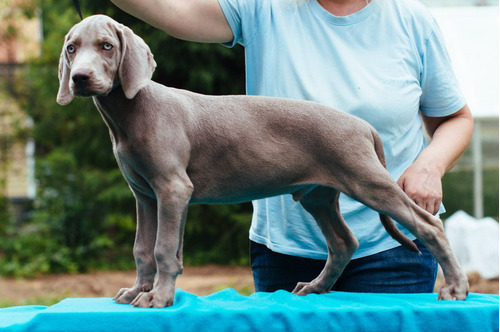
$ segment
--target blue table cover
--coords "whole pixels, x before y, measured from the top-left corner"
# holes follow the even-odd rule
[[[469,294],[467,301],[436,301],[437,294],[368,294],[337,292],[319,295],[296,296],[284,291],[272,293],[256,293],[246,297],[231,289],[226,289],[208,296],[199,296],[177,289],[174,306],[168,308],[154,309],[135,308],[129,305],[115,304],[111,298],[68,298],[52,306],[21,306],[0,309],[0,331],[193,331],[197,332],[248,331],[297,331],[301,332],[322,331],[381,331],[385,332],[450,331],[499,331],[499,295]]]

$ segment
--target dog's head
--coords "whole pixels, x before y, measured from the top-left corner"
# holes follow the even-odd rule
[[[57,102],[62,105],[66,105],[72,101],[74,96],[83,96],[81,97],[107,95],[112,89],[120,84],[127,98],[132,99],[150,80],[156,65],[151,52],[147,44],[129,28],[104,15],[94,15],[73,26],[66,36],[59,63],[59,89],[57,97]]]

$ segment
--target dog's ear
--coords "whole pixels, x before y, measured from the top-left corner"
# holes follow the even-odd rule
[[[70,103],[73,99],[73,95],[71,94],[69,86],[71,69],[69,63],[66,52],[66,41],[70,38],[71,31],[65,36],[65,43],[64,43],[59,62],[59,71],[58,75],[59,81],[59,88],[56,100],[58,104],[62,105],[66,105]]]
[[[156,63],[150,50],[149,46],[145,43],[143,39],[133,33],[131,29],[121,24],[117,28],[117,33],[121,41],[121,60],[119,65],[118,74],[119,79],[126,98],[133,99],[140,89],[146,86],[151,79],[153,73],[156,67]]]

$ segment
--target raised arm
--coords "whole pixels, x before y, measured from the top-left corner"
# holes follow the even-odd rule
[[[191,41],[215,43],[228,42],[234,39],[229,25],[217,0],[143,0],[139,1],[133,0],[110,0],[121,9],[155,27],[160,29],[173,36],[180,39]]]

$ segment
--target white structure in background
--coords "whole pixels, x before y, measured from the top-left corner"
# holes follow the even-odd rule
[[[499,105],[499,34],[498,23],[499,10],[498,6],[486,6],[472,7],[466,6],[464,7],[429,7],[432,13],[436,19],[444,36],[453,64],[455,72],[458,78],[474,117],[498,117]]]
[[[479,219],[474,218],[462,211],[458,211],[446,219],[445,230],[452,248],[460,264],[466,273],[472,272],[476,272],[486,279],[499,278],[499,225],[497,221],[490,217]]]
[[[445,38],[454,68],[474,117],[478,118],[493,117],[498,118],[499,110],[499,10],[497,6],[474,7],[467,6],[463,7],[430,7],[431,11],[438,22]],[[481,219],[484,215],[483,206],[483,193],[482,162],[483,158],[481,147],[481,121],[475,121],[475,130],[473,140],[471,144],[473,155],[474,187],[474,216]]]

